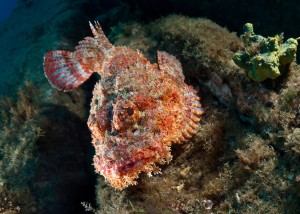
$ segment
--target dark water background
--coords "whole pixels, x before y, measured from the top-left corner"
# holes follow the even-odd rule
[[[0,3],[0,22],[1,22],[8,16],[9,16],[10,13],[15,9],[17,5],[17,1],[15,0],[1,0]]]

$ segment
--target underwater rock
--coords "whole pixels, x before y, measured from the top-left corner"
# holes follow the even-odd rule
[[[7,98],[2,98],[0,101],[0,153],[0,213],[23,213],[27,214],[32,213],[37,213],[39,209],[37,201],[34,195],[34,191],[27,184],[33,180],[36,173],[37,157],[37,148],[36,141],[44,135],[44,131],[38,125],[36,121],[40,116],[40,106],[37,101],[37,90],[33,85],[27,82],[24,88],[18,91],[18,100],[15,102]]]
[[[204,202],[211,201],[212,205],[210,212],[226,213],[230,212],[243,213],[273,213],[292,212],[299,208],[298,202],[299,198],[297,184],[294,179],[286,180],[283,174],[290,175],[292,170],[295,175],[299,175],[299,169],[296,156],[291,157],[290,151],[296,147],[295,143],[283,144],[289,134],[293,133],[292,141],[297,139],[292,131],[293,127],[299,127],[300,81],[299,67],[292,63],[288,73],[282,84],[278,84],[276,91],[248,79],[244,71],[234,64],[232,58],[234,54],[241,47],[239,38],[234,34],[207,19],[199,18],[192,18],[176,15],[172,15],[153,21],[148,24],[135,22],[123,23],[119,25],[112,31],[114,42],[120,45],[125,45],[145,51],[149,55],[153,54],[155,49],[163,49],[180,59],[187,82],[201,89],[201,93],[206,93],[201,102],[205,111],[199,130],[189,143],[181,145],[172,145],[173,161],[167,166],[162,169],[163,174],[151,178],[141,175],[138,185],[126,188],[123,192],[116,192],[105,183],[103,177],[99,178],[97,189],[97,201],[100,213],[120,213],[124,212],[157,213],[208,213]]]

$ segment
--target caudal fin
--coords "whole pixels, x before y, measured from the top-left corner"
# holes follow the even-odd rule
[[[73,52],[62,50],[58,50],[49,52],[45,55],[44,60],[44,65],[45,75],[53,87],[65,91],[69,91],[75,89],[89,78],[93,72],[97,72],[101,73],[105,60],[107,60],[113,46],[106,37],[103,32],[98,22],[95,22],[95,28],[90,22],[90,26],[94,37],[86,37],[84,40],[80,41],[78,46],[76,46],[76,50]]]

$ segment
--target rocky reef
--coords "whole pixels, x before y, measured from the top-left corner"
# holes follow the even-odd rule
[[[296,213],[300,208],[300,169],[299,165],[300,151],[300,67],[293,59],[282,77],[278,77],[273,85],[272,80],[256,81],[250,79],[246,69],[237,66],[233,59],[235,55],[247,49],[247,45],[240,36],[233,32],[240,28],[247,22],[251,21],[264,38],[284,31],[289,37],[298,38],[293,29],[289,31],[286,24],[282,29],[267,18],[263,21],[260,12],[250,20],[241,19],[242,24],[229,13],[222,21],[217,14],[219,1],[206,2],[198,1],[203,7],[198,10],[197,17],[209,17],[219,24],[205,18],[193,18],[175,14],[161,17],[161,13],[143,20],[151,8],[150,2],[125,0],[121,5],[118,0],[110,3],[99,1],[42,1],[24,0],[19,2],[19,6],[0,28],[6,32],[0,35],[1,46],[0,64],[5,65],[1,74],[1,94],[7,97],[1,97],[0,160],[0,213],[86,213],[137,213]],[[197,133],[188,142],[171,146],[171,152],[173,159],[169,165],[160,165],[162,173],[151,177],[141,174],[137,185],[118,191],[108,185],[103,176],[95,176],[92,164],[93,150],[89,131],[86,124],[93,86],[99,77],[95,76],[73,92],[64,93],[51,88],[44,76],[42,64],[44,54],[48,51],[56,49],[72,49],[77,41],[90,34],[87,20],[98,20],[102,25],[106,34],[114,46],[127,46],[141,51],[152,63],[156,62],[156,50],[165,51],[175,56],[182,64],[186,83],[198,90],[204,112]],[[289,13],[274,15],[273,20],[281,20],[284,24],[295,12],[287,2],[277,1],[269,6],[274,9],[290,8]],[[169,9],[179,13],[176,0]],[[27,26],[16,27],[21,16]],[[20,35],[14,43],[4,43],[16,35]],[[232,9],[229,3],[222,15]],[[185,9],[191,7],[191,1],[187,1]],[[207,10],[214,5],[214,12]],[[228,29],[217,24],[227,25]],[[30,13],[37,10],[42,13]],[[267,4],[268,0],[259,3]],[[201,12],[204,7],[207,11]],[[164,9],[163,5],[158,10]]]
[[[140,49],[151,55],[155,49],[161,49],[175,55],[183,64],[188,83],[199,89],[205,112],[199,130],[194,138],[186,144],[172,147],[174,159],[170,166],[164,168],[161,175],[152,178],[142,177],[138,186],[129,188],[122,192],[115,192],[100,178],[97,190],[97,200],[100,205],[99,213],[121,212],[125,210],[129,213],[206,213],[215,212],[226,213],[230,212],[241,213],[292,213],[299,208],[296,202],[299,198],[299,169],[296,164],[299,157],[297,150],[298,117],[299,95],[299,67],[293,63],[284,81],[274,89],[267,84],[257,83],[248,78],[244,70],[235,65],[232,59],[239,49],[243,49],[243,44],[237,36],[207,19],[172,15],[155,21],[146,25],[132,22],[127,24],[119,25],[112,29],[110,38],[115,39],[114,43]]]

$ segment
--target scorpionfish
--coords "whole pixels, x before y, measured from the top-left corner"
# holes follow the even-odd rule
[[[160,173],[160,169],[158,165],[170,162],[172,158],[170,147],[172,143],[178,143],[186,141],[196,132],[203,111],[196,90],[184,83],[184,77],[181,64],[174,56],[162,51],[157,52],[157,64],[150,63],[140,52],[124,46],[113,46],[103,32],[98,22],[94,25],[90,24],[93,36],[84,38],[79,44],[74,52],[59,50],[48,52],[44,58],[44,66],[45,74],[52,86],[60,90],[67,91],[75,89],[89,78],[95,71],[102,77],[94,87],[88,122],[88,126],[92,134],[92,143],[95,149],[94,164],[96,172],[101,173],[113,188],[121,190],[130,185],[136,185],[138,176],[142,171],[150,175]]]

